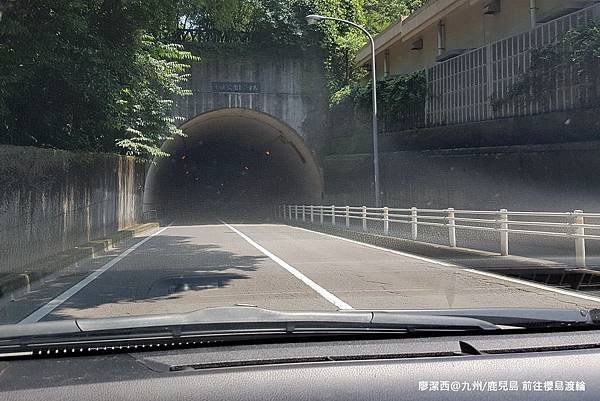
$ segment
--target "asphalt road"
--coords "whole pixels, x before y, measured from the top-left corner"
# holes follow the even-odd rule
[[[506,307],[591,308],[600,306],[600,298],[495,276],[440,261],[383,249],[303,229],[277,224],[238,224],[216,223],[192,225],[175,224],[133,239],[118,248],[51,277],[22,293],[0,303],[0,323],[25,322],[71,318],[84,318],[186,312],[208,307],[242,304],[280,310],[391,309],[416,309]]]

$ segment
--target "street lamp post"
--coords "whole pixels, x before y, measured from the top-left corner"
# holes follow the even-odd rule
[[[378,116],[377,95],[376,56],[376,51],[374,38],[365,28],[353,22],[346,20],[337,18],[318,15],[310,15],[306,17],[306,19],[309,25],[317,24],[325,20],[332,20],[350,25],[362,31],[369,39],[371,45],[372,73],[372,86],[373,108],[372,124],[373,146],[374,183],[375,189],[375,207],[381,207],[380,194],[380,178],[379,155],[378,132]]]

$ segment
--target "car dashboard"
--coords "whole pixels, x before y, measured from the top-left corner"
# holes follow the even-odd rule
[[[546,400],[597,400],[600,392],[600,331],[563,331],[551,333],[457,336],[350,339],[307,341],[288,341],[230,344],[209,343],[203,344],[155,343],[136,350],[120,350],[118,346],[78,353],[67,349],[52,354],[0,361],[0,398],[7,401],[120,400],[134,401],[235,400],[395,400]]]

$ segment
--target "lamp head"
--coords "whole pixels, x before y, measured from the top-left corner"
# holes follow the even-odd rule
[[[314,25],[319,23],[326,19],[325,18],[319,15],[308,15],[306,18],[308,25]]]

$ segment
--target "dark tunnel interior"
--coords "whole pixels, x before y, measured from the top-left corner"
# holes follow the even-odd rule
[[[170,156],[155,163],[149,171],[145,189],[144,210],[155,211],[162,218],[182,219],[210,217],[259,219],[271,216],[278,204],[287,203],[308,203],[318,202],[322,195],[322,180],[320,171],[313,155],[303,141],[291,128],[270,116],[254,111],[242,109],[225,109],[201,115],[183,125],[185,136],[168,141],[163,148]]]

